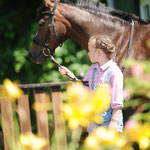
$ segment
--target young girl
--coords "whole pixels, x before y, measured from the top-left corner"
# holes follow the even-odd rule
[[[88,43],[88,47],[89,51],[88,54],[90,59],[92,63],[96,63],[91,65],[84,79],[84,81],[89,81],[89,87],[92,91],[93,90],[99,85],[105,82],[109,83],[111,87],[111,94],[112,98],[111,102],[110,107],[107,111],[102,114],[104,121],[102,125],[108,128],[113,128],[117,129],[118,132],[122,132],[123,126],[123,118],[122,114],[123,100],[123,75],[120,69],[114,61],[109,57],[111,53],[115,51],[115,47],[107,36],[103,35],[98,35],[90,38]],[[66,76],[67,78],[66,73],[70,75],[74,78],[76,78],[72,72],[65,67],[62,66],[58,68],[60,72],[65,78]],[[91,131],[99,125],[92,123],[91,124],[86,131],[90,132]]]

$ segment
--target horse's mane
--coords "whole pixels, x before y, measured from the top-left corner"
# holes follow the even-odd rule
[[[62,3],[66,3],[66,4],[75,6],[81,9],[83,9],[91,13],[98,15],[103,12],[104,13],[109,14],[113,16],[115,16],[128,22],[131,22],[133,20],[139,23],[140,24],[149,24],[150,22],[150,21],[148,21],[141,19],[137,16],[133,14],[131,14],[118,10],[116,10],[112,8],[108,7],[104,4],[99,2],[94,2],[94,0],[61,0]]]

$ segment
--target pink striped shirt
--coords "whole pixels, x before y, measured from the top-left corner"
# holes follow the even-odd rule
[[[98,63],[91,65],[84,79],[84,81],[89,81],[89,88],[91,87],[92,79],[93,70],[94,68],[98,69],[96,71],[94,82],[95,81],[97,85],[99,85],[105,82],[105,81],[106,76],[109,68],[110,72],[110,76],[109,81],[111,88],[112,91],[111,96],[112,96],[111,105],[112,108],[122,108],[123,106],[123,75],[120,69],[116,63],[111,60],[109,61],[101,66],[100,67]]]

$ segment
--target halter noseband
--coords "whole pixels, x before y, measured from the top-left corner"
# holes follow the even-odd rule
[[[46,11],[42,12],[42,14],[46,14],[50,16],[50,18],[47,31],[45,43],[40,40],[37,36],[37,34],[33,37],[33,41],[34,41],[41,46],[44,47],[42,51],[43,55],[46,56],[46,57],[51,55],[52,53],[52,52],[48,45],[49,43],[50,33],[52,25],[53,27],[53,31],[57,42],[59,46],[61,46],[63,45],[59,43],[56,35],[55,24],[54,16],[56,8],[59,2],[60,1],[55,1],[57,2],[50,0],[53,2],[55,2],[54,6],[52,10],[53,11]]]

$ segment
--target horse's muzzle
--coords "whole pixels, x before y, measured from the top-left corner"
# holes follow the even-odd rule
[[[46,57],[43,55],[42,50],[37,50],[39,49],[36,50],[30,49],[29,53],[28,54],[28,55],[32,62],[37,63],[35,64],[40,64],[45,62],[46,61]]]

